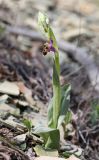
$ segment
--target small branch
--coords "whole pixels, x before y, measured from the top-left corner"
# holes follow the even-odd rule
[[[4,143],[5,145],[4,146],[0,144],[0,152],[1,154],[2,150],[4,150],[8,152],[8,151],[12,153],[14,152],[18,154],[18,156],[19,154],[22,159],[23,157],[23,160],[30,160],[28,156],[22,151],[16,147],[11,144],[10,141],[9,141],[3,137],[1,135],[0,137],[0,141]],[[5,159],[7,160],[9,159],[6,159],[7,157]],[[3,154],[2,156],[4,157]],[[5,154],[6,154],[6,153],[5,152]]]
[[[27,128],[22,125],[15,122],[11,123],[8,122],[8,120],[2,120],[0,117],[0,124],[1,124],[11,129],[15,129],[13,130],[18,131],[21,133],[24,133],[26,129]]]

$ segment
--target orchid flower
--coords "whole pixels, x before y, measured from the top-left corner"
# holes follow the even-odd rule
[[[54,34],[50,26],[49,21],[46,15],[40,12],[39,11],[38,18],[38,22],[39,26],[43,32],[46,37],[48,42],[48,47],[47,45],[48,52],[52,52],[54,53],[53,60],[53,73],[52,80],[53,92],[53,96],[48,108],[48,126],[47,128],[40,126],[34,129],[34,133],[37,134],[38,134],[42,137],[43,137],[45,145],[45,148],[48,148],[59,149],[60,137],[60,133],[59,128],[61,124],[65,121],[66,115],[66,114],[68,110],[70,99],[70,85],[68,85],[66,84],[65,86],[61,87],[60,82],[60,69],[59,56],[59,52],[57,42]],[[44,55],[46,55],[46,52],[44,52]]]

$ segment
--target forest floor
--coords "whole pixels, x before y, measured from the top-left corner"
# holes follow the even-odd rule
[[[52,64],[50,55],[44,57],[41,51],[41,47],[45,41],[39,32],[37,21],[38,11],[46,12],[49,17],[59,45],[60,54],[61,76],[61,84],[70,83],[72,88],[71,93],[70,109],[72,113],[72,118],[70,123],[66,126],[68,133],[65,139],[66,145],[69,146],[68,153],[72,154],[81,152],[81,160],[99,160],[99,85],[99,14],[99,4],[98,0],[93,1],[91,0],[72,0],[68,1],[64,0],[42,0],[41,2],[38,0],[0,0],[0,25],[4,27],[4,31],[0,26],[0,160],[5,160],[32,160],[39,155],[34,148],[37,144],[41,144],[42,142],[40,138],[35,136],[31,137],[26,136],[27,132],[27,128],[23,125],[22,121],[24,118],[32,121],[33,126],[43,123],[44,124],[46,123],[47,115],[47,107],[52,95],[52,85],[51,80]]]

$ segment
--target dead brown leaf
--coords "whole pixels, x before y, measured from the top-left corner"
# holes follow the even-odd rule
[[[36,160],[81,160],[73,155],[71,155],[68,159],[56,157],[43,156],[41,156],[34,159]]]
[[[5,81],[2,83],[0,83],[0,93],[3,93],[11,95],[18,96],[19,94],[19,90],[18,86],[13,82]]]

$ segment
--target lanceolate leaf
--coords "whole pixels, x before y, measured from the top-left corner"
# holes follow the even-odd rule
[[[29,132],[31,132],[32,126],[32,121],[27,119],[25,119],[24,118],[23,123],[27,128]]]
[[[71,111],[69,111],[66,113],[65,120],[64,119],[65,123],[64,121],[65,125],[69,123],[70,123],[71,119],[72,119],[72,115]]]
[[[49,148],[54,149],[59,149],[60,139],[60,134],[58,129],[56,129],[50,132],[49,133],[48,139],[46,144],[45,147],[46,148],[47,148],[51,149]]]
[[[48,127],[54,128],[52,127],[54,127],[53,124],[53,98],[49,104],[48,109]]]
[[[54,128],[57,128],[58,121],[60,110],[60,97],[61,99],[60,94],[61,91],[59,78],[55,63],[54,61],[53,70],[53,118]]]
[[[60,115],[58,121],[58,127],[61,125],[64,120],[66,116],[66,114],[68,111],[69,106],[70,102],[70,92],[71,88],[70,84],[66,84],[63,88],[62,86],[61,97],[62,95],[61,100],[61,105],[60,109],[61,107]]]

